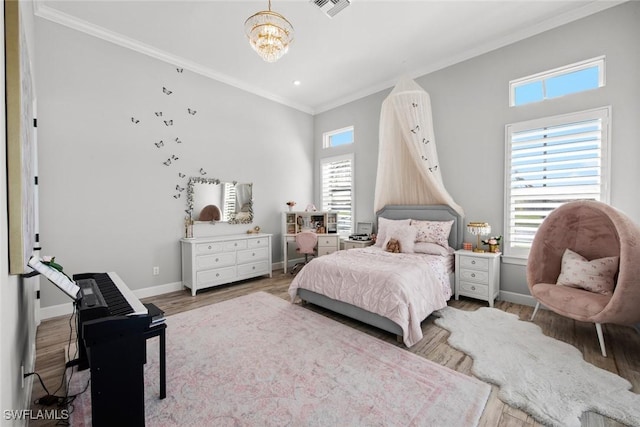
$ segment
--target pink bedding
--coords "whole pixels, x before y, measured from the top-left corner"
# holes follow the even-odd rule
[[[443,308],[451,295],[451,290],[448,273],[449,257],[420,254],[390,253],[375,247],[344,250],[314,259],[299,272],[289,287],[289,294],[293,302],[296,298],[298,288],[306,289],[356,306],[394,321],[402,328],[404,342],[409,348],[423,338],[420,322],[434,311]]]

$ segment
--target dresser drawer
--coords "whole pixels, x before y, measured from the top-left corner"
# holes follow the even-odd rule
[[[256,238],[252,239],[248,239],[247,242],[247,247],[250,248],[267,247],[269,242],[267,238]]]
[[[489,267],[489,260],[487,259],[471,257],[466,256],[462,256],[460,259],[460,268],[467,268],[477,270],[481,270],[488,271]]]
[[[221,268],[212,270],[202,271],[197,273],[197,280],[198,286],[206,285],[212,283],[225,283],[230,281],[235,280],[236,274],[236,266]]]
[[[482,299],[487,299],[489,291],[488,285],[484,285],[475,283],[462,282],[461,280],[460,285],[460,293],[465,295],[470,296],[478,297]]]
[[[337,235],[335,236],[322,236],[318,237],[318,242],[317,244],[319,248],[322,247],[336,247],[337,249],[338,243],[338,237]]]
[[[227,253],[222,253],[210,255],[205,255],[196,257],[196,270],[200,271],[215,268],[223,267],[235,264],[236,260],[236,252],[225,252]]]
[[[238,264],[242,264],[268,258],[268,248],[264,247],[262,248],[258,248],[240,251],[237,254],[237,260]]]
[[[262,274],[266,274],[270,273],[268,266],[268,261],[262,261],[253,263],[238,265],[237,269],[238,273],[238,276],[242,277],[247,276],[253,276]]]
[[[478,283],[488,284],[489,276],[487,271],[472,270],[462,269],[460,272],[460,279],[463,280],[470,281]]]
[[[204,243],[196,245],[196,255],[201,255],[215,253],[224,252],[224,244],[221,242],[212,242],[210,243]]]
[[[236,241],[231,241],[221,242],[223,243],[224,251],[229,251],[242,250],[247,248],[247,241],[245,240],[234,240]]]

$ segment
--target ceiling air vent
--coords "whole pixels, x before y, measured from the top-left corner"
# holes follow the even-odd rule
[[[349,6],[350,2],[349,0],[311,0],[314,4],[320,8],[328,17],[332,18],[338,13],[348,6]]]

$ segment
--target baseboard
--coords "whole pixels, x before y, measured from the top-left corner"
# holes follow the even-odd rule
[[[176,291],[182,290],[183,288],[182,282],[174,282],[162,285],[154,286],[136,290],[133,290],[134,295],[140,299],[164,294]],[[70,315],[73,311],[73,303],[67,303],[40,308],[40,319],[44,320],[60,316]]]
[[[500,291],[499,296],[500,300],[519,304],[529,306],[536,306],[536,301],[531,295],[527,295],[513,292],[504,291]]]

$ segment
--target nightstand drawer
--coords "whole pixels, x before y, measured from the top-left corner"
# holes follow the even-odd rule
[[[468,268],[476,270],[481,270],[488,271],[489,267],[489,260],[487,259],[478,258],[467,256],[460,256],[460,268]]]
[[[460,280],[472,281],[473,282],[487,284],[489,279],[488,271],[470,270],[462,269],[460,272]]]
[[[329,254],[337,251],[337,248],[332,246],[330,247],[318,246],[317,251],[317,255],[320,256],[327,255]]]
[[[486,300],[489,293],[488,287],[489,286],[475,283],[462,282],[461,280],[460,285],[460,293],[469,296],[475,296]]]

